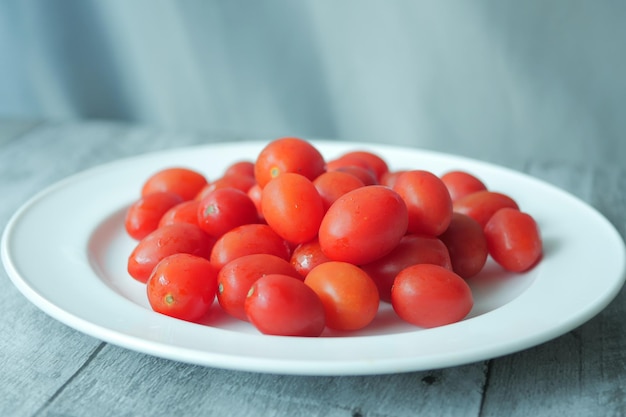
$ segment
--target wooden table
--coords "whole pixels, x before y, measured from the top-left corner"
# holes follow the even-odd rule
[[[49,317],[26,300],[10,282],[6,272],[0,268],[0,369],[0,416],[181,416],[202,415],[229,416],[455,416],[626,416],[626,324],[623,292],[601,313],[590,321],[565,335],[536,347],[504,357],[447,369],[379,376],[315,377],[260,374],[188,365],[133,352],[82,334]],[[226,135],[165,132],[102,122],[62,124],[1,121],[0,126],[0,225],[2,229],[15,210],[37,191],[69,175],[98,164],[151,151],[219,140],[235,141],[241,138]],[[626,236],[626,168],[613,165],[593,166],[560,162],[551,155],[541,155],[531,160],[516,160],[514,155],[503,155],[497,162],[521,170],[571,192],[599,210]]]

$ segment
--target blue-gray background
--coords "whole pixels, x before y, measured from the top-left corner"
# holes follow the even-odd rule
[[[0,0],[0,118],[49,120],[112,119],[175,130],[199,131],[269,138],[286,135],[406,144],[487,159],[505,150],[518,156],[544,154],[553,159],[600,162],[626,159],[626,0],[538,0],[516,1],[482,0],[277,0],[259,1],[227,0]]]

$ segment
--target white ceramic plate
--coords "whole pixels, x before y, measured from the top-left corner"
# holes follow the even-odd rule
[[[383,155],[393,169],[426,169],[438,174],[453,169],[465,169],[480,177],[490,189],[506,192],[516,199],[523,210],[533,215],[540,225],[545,247],[544,259],[532,271],[522,274],[505,273],[491,261],[473,284],[476,305],[467,319],[451,325],[425,330],[401,322],[385,303],[374,323],[365,330],[349,335],[326,334],[318,338],[263,336],[248,324],[224,316],[216,302],[206,325],[188,323],[158,314],[150,310],[142,284],[135,281],[126,272],[126,260],[135,243],[123,233],[124,209],[137,197],[143,181],[156,170],[175,165],[198,169],[214,180],[232,161],[254,158],[265,143],[253,142],[211,145],[150,154],[103,165],[71,177],[41,192],[24,205],[10,220],[2,236],[2,260],[12,281],[27,298],[47,314],[80,331],[116,345],[161,357],[195,364],[248,371],[311,375],[344,375],[394,373],[454,366],[504,355],[536,345],[561,335],[593,317],[613,299],[623,284],[625,267],[624,242],[609,222],[589,206],[559,189],[520,173],[480,162],[448,155],[390,146],[314,141],[325,156],[331,158],[349,150],[370,149]]]

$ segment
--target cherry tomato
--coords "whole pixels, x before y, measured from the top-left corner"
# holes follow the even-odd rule
[[[398,177],[393,188],[403,199],[407,206],[409,215],[408,232],[418,234],[427,234],[433,236],[437,236],[445,231],[450,222],[452,214],[452,203],[449,192],[441,179],[429,171],[419,170],[412,170],[404,173]]]
[[[456,200],[453,204],[453,211],[465,214],[471,217],[484,227],[491,216],[500,209],[505,207],[519,209],[518,204],[509,196],[505,194],[493,191],[478,191]]]
[[[188,200],[178,204],[166,212],[161,218],[159,223],[159,227],[181,222],[198,225],[197,216],[199,201],[195,200]]]
[[[202,230],[213,236],[218,237],[230,230],[240,225],[256,223],[259,221],[257,210],[253,202],[250,198],[247,193],[235,188],[221,188],[215,190],[204,197],[198,204],[197,217],[198,224]]]
[[[247,193],[250,198],[254,203],[257,210],[257,214],[260,221],[264,221],[261,204],[262,196],[262,189],[257,183],[249,189]]]
[[[483,268],[486,262],[488,255],[488,251],[486,238],[483,229],[477,221],[466,215],[461,213],[453,213],[452,220],[447,230],[439,236],[448,249],[450,256],[453,271],[463,278],[468,279],[478,274]]]
[[[261,204],[263,217],[276,233],[286,240],[297,244],[308,241],[317,236],[318,229],[324,215],[324,208],[322,199],[311,180],[299,174],[291,173],[283,173],[266,184],[262,192]]]
[[[342,155],[339,159],[345,160],[361,160],[368,164],[370,168],[375,174],[376,177],[379,181],[389,170],[387,162],[379,155],[373,152],[365,150],[353,150],[355,151],[350,151]]]
[[[142,197],[131,205],[126,212],[125,221],[125,230],[132,239],[140,240],[156,229],[163,215],[171,208],[184,201],[179,195],[171,192],[155,192]]]
[[[380,180],[380,184],[386,186],[390,188],[393,188],[396,182],[398,177],[403,174],[407,170],[399,170],[397,171],[390,171],[384,174],[383,175]]]
[[[286,336],[316,337],[321,335],[325,327],[325,317],[324,308],[320,299],[315,292],[301,281],[290,276],[278,274],[271,274],[259,278],[252,286],[245,301],[245,310],[249,321],[263,334]]]
[[[185,200],[192,200],[200,190],[207,184],[207,180],[203,174],[191,169],[179,167],[173,167],[167,168],[157,172],[147,179],[142,188],[141,192],[142,196],[155,192],[167,191],[179,194]]]
[[[508,271],[521,272],[528,270],[535,265],[542,255],[542,242],[537,223],[531,215],[512,208],[502,208],[492,215],[484,229],[488,247],[489,253],[495,261]]]
[[[446,246],[439,238],[425,235],[411,235],[404,236],[397,246],[388,254],[381,258],[373,262],[361,266],[364,271],[371,277],[376,284],[378,288],[381,300],[391,302],[391,289],[396,276],[402,270],[409,266],[422,263],[427,263],[439,265],[448,269],[452,269],[451,259]]]
[[[218,189],[227,188],[234,188],[246,192],[256,183],[254,178],[246,175],[228,175],[219,178],[212,182],[205,185],[198,193],[195,197],[196,200],[201,200],[209,194]]]
[[[465,171],[456,170],[447,172],[441,176],[441,179],[447,187],[453,202],[460,198],[475,192],[487,190],[486,185],[477,177]]]
[[[359,188],[365,185],[359,178],[346,172],[336,171],[328,171],[317,177],[313,182],[314,185],[323,200],[324,211],[326,211],[334,201],[344,194],[357,188]]]
[[[278,274],[290,276],[296,279],[303,280],[303,278],[288,261],[273,255],[265,254],[253,254],[237,258],[225,265],[220,270],[217,278],[218,286],[218,291],[217,295],[218,301],[223,310],[230,315],[241,320],[247,321],[245,309],[245,300],[248,292],[253,283],[263,276],[273,274]]]
[[[376,285],[364,271],[355,265],[345,262],[330,261],[323,263],[312,269],[306,277],[304,283],[313,289],[321,300],[324,306],[327,328],[343,331],[352,331],[362,329],[371,323],[377,314],[380,300]]]
[[[319,243],[324,254],[333,260],[349,262],[358,265],[371,262],[384,256],[396,246],[407,231],[408,214],[406,205],[400,196],[394,191],[384,186],[374,185],[358,188],[343,195],[328,209],[321,223],[319,230]]]
[[[227,263],[239,257],[246,255],[262,253],[271,254],[277,256],[286,260],[290,260],[291,253],[291,249],[288,243],[282,238],[269,226],[265,224],[247,224],[235,228],[227,232],[217,239],[210,256],[210,260],[216,267],[221,268]]]
[[[329,171],[333,172],[335,171],[347,173],[354,176],[358,178],[362,181],[364,185],[377,185],[379,184],[374,172],[372,170],[364,168],[359,166],[351,165],[347,165]]]
[[[452,271],[441,266],[430,264],[418,264],[406,268],[399,273],[395,280],[391,294],[392,307],[399,317],[407,322],[420,327],[431,328],[458,322],[467,316],[473,307],[473,298],[471,290],[465,280]]]
[[[223,174],[225,177],[232,176],[245,176],[249,177],[254,178],[254,162],[245,160],[243,161],[238,161],[233,163],[227,167]]]
[[[314,180],[318,176],[325,171],[325,160],[319,151],[310,143],[302,139],[291,137],[287,137],[274,140],[267,144],[258,155],[255,164],[255,175],[257,183],[263,188],[270,180],[284,173],[288,172],[301,174],[310,180]]]
[[[207,259],[189,254],[180,253],[169,256],[161,260],[156,266],[147,281],[147,294],[150,305],[154,311],[183,320],[195,322],[201,319],[207,314],[215,299],[217,284],[217,270]]]
[[[138,281],[145,283],[149,277],[156,264],[164,258],[177,253],[186,253],[202,257],[209,259],[215,239],[204,232],[197,226],[185,223],[176,223],[171,225],[162,227],[157,229],[138,242],[136,246],[129,257],[127,266],[129,274]]]
[[[291,263],[298,272],[304,277],[315,267],[320,264],[331,260],[322,251],[317,238],[310,241],[300,244],[293,249],[291,257]]]

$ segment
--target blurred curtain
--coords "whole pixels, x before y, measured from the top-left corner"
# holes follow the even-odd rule
[[[475,156],[486,155],[492,147],[529,154],[539,146],[558,157],[606,159],[626,154],[624,141],[626,82],[626,1],[557,0],[495,1],[362,0],[0,0],[0,117],[26,117],[53,120],[112,119],[176,129],[206,130],[267,137],[294,135],[408,144]],[[602,139],[611,145],[596,146]]]

